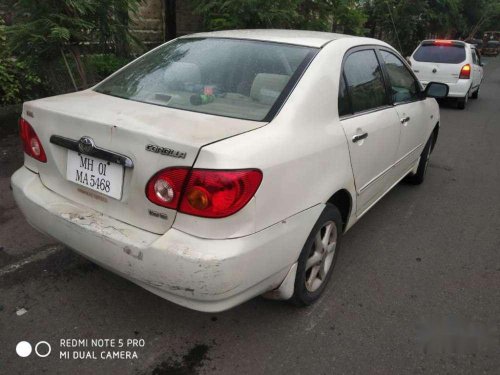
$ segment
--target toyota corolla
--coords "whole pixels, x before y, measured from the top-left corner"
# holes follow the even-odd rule
[[[373,39],[318,32],[273,30],[250,30],[196,34],[176,39],[145,54],[91,89],[25,103],[19,125],[25,153],[24,164],[12,177],[13,195],[29,223],[96,263],[177,304],[201,311],[223,311],[261,294],[307,306],[320,298],[332,273],[344,233],[403,178],[414,184],[422,183],[439,131],[439,108],[433,97],[446,97],[448,85],[430,82],[424,90],[405,61],[389,44]]]

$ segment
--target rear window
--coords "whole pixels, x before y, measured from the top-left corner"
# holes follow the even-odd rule
[[[264,120],[275,104],[286,98],[289,82],[297,79],[318,50],[313,48],[267,42],[216,38],[185,38],[165,45],[141,57],[121,71],[98,85],[94,90],[101,93],[137,101],[173,108],[223,116],[260,121]]]
[[[426,44],[422,44],[416,51],[413,56],[413,59],[420,62],[446,63],[453,64],[457,64],[462,62],[466,59],[465,49],[463,46],[451,45],[442,45]]]

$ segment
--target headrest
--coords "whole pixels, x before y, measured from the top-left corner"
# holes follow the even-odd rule
[[[286,75],[276,74],[262,73],[258,73],[253,82],[250,93],[250,97],[258,102],[263,104],[272,105],[278,97],[288,82],[291,76]]]

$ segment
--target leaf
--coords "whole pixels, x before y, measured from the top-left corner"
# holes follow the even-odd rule
[[[67,41],[70,39],[70,32],[67,28],[63,27],[56,26],[51,29],[50,36],[51,38],[56,39]]]

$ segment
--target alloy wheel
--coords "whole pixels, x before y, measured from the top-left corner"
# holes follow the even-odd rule
[[[306,263],[306,272],[305,283],[306,289],[310,292],[316,291],[324,282],[332,265],[335,253],[337,243],[338,235],[336,224],[332,221],[327,221],[320,229],[317,233],[314,241],[312,245],[310,255]]]

